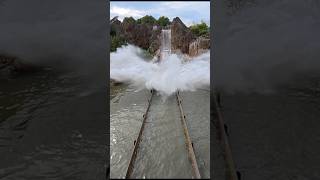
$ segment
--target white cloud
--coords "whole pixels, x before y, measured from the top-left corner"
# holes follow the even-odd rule
[[[210,13],[210,3],[208,2],[164,2],[160,4],[159,7],[164,7],[160,9],[163,10],[165,10],[169,12],[170,12],[169,9],[174,10],[172,13],[177,13],[181,12],[181,13],[185,12],[189,12],[192,11],[199,16],[199,15],[205,17],[206,15],[209,19]],[[165,11],[164,12],[165,14]]]
[[[160,6],[164,6],[168,8],[175,9],[192,9],[207,8],[209,3],[207,2],[185,2],[173,1],[171,2],[162,2]]]
[[[177,2],[165,2],[159,3],[159,5],[150,12],[156,12],[156,14],[164,15],[168,17],[171,20],[177,16],[188,26],[199,23],[201,19],[202,20],[208,24],[209,25],[210,25],[209,20],[210,22],[210,3],[208,2],[179,2],[175,1]],[[191,11],[193,15],[189,15]],[[194,18],[191,17],[194,16]]]
[[[125,8],[119,7],[115,5],[111,5],[111,9],[110,12],[111,18],[115,16],[119,16],[118,20],[122,20],[125,17],[131,16],[137,19],[142,17],[146,15],[151,15],[155,17],[163,16],[167,16],[171,20],[176,17],[180,17],[181,20],[188,26],[198,23],[202,20],[210,25],[210,2],[181,2],[173,1],[171,2],[163,2],[155,3],[151,8],[144,10],[137,10],[133,6],[129,8]]]
[[[124,17],[129,17],[131,16],[136,19],[143,17],[145,14],[146,16],[146,12],[144,11],[133,9],[127,8],[123,8],[115,6],[112,6],[110,10],[110,18],[112,18],[116,16],[120,16],[117,18],[122,21]]]

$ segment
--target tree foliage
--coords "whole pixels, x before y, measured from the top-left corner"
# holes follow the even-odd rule
[[[123,20],[123,22],[126,22],[132,24],[136,23],[136,20],[132,17],[125,17]]]
[[[137,20],[137,23],[140,24],[145,24],[152,25],[156,24],[156,19],[152,16],[147,15]]]
[[[209,28],[206,23],[202,21],[200,24],[196,24],[191,26],[190,27],[191,32],[197,36],[201,36],[207,34],[209,34]]]
[[[159,17],[159,19],[157,20],[157,24],[163,27],[167,26],[170,22],[169,18],[164,16],[163,16]]]
[[[116,36],[116,31],[114,27],[115,26],[111,26],[110,31],[110,36]]]
[[[110,51],[112,52],[116,51],[117,48],[123,46],[121,45],[126,45],[126,43],[125,39],[119,36],[111,36],[111,44]]]
[[[153,16],[147,15],[143,17],[136,20],[133,19],[135,18],[129,17],[125,17],[123,21],[123,22],[127,21],[127,22],[140,24],[151,25],[155,25],[155,24],[159,25],[163,27],[168,25],[169,23],[170,25],[170,21],[168,17],[162,16],[157,19],[159,20],[156,20]]]

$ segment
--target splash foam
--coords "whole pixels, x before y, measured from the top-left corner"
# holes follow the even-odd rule
[[[132,45],[129,45],[118,48],[117,52],[111,53],[110,58],[110,78],[116,81],[121,82],[128,83],[139,90],[144,89],[156,89],[161,95],[168,96],[174,93],[178,90],[183,91],[194,91],[201,88],[207,88],[210,84],[210,51],[188,61],[185,60],[177,55],[173,54],[170,55],[165,59],[158,63],[155,63],[151,61],[147,61],[141,57],[142,50],[139,48]]]

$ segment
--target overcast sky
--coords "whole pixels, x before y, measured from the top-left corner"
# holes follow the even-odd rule
[[[129,17],[131,16],[136,19],[140,18],[146,15],[151,15],[156,18],[158,18],[161,16],[167,16],[171,20],[176,17],[180,17],[181,20],[188,26],[193,25],[191,24],[200,23],[202,19],[205,22],[210,26],[210,1],[184,1],[186,2],[178,1],[172,1],[150,2],[143,1],[139,2],[135,1],[122,2],[110,1],[110,19],[118,15],[121,22],[124,17]]]

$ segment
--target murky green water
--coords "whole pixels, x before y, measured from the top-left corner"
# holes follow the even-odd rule
[[[181,92],[180,95],[183,101],[182,102],[183,109],[185,114],[190,136],[193,143],[194,148],[200,172],[203,178],[210,178],[210,92],[209,88],[205,89],[199,90],[195,92]]]
[[[180,117],[180,112],[175,95],[169,97],[163,101],[160,95],[155,95],[152,100],[152,102],[145,127],[145,130],[142,138],[141,143],[132,177],[139,178],[188,178],[192,177],[192,169],[188,157],[188,152],[186,148],[184,135]]]
[[[264,180],[271,179],[320,179],[319,166],[320,159],[318,154],[320,150],[320,123],[319,119],[320,115],[320,76],[310,76],[310,74],[305,74],[278,88],[272,93],[268,94],[254,93],[244,94],[246,93],[226,94],[222,95],[222,103],[225,120],[229,127],[230,141],[234,158],[237,168],[241,173],[243,179],[253,180],[258,179]]]
[[[35,73],[1,81],[0,92],[0,152],[1,156],[0,169],[0,178],[9,179],[45,179],[49,178],[56,179],[105,179],[105,138],[105,126],[106,118],[105,104],[102,100],[105,96],[105,92],[91,87],[86,78],[75,73],[59,73],[49,69]]]
[[[134,141],[138,134],[142,121],[142,117],[146,110],[147,106],[147,100],[151,95],[149,91],[144,91],[136,92],[132,89],[126,89],[124,92],[120,93],[114,98],[110,102],[110,178],[118,178],[125,177],[127,166],[129,162]]]
[[[192,178],[192,170],[190,162],[188,158],[180,117],[180,113],[175,96],[168,97],[165,101],[161,96],[154,95],[141,143],[132,177],[137,178]],[[152,94],[148,91],[135,92],[129,89],[120,94],[111,101],[110,108],[111,125],[110,130],[111,135],[110,139],[111,143],[111,178],[117,178],[124,177],[126,172],[133,148],[133,142],[137,137],[142,121],[142,116],[145,112],[147,107],[147,99]],[[183,104],[191,137],[194,144],[197,159],[201,175],[205,178],[209,178],[210,160],[210,97],[209,90],[186,93],[180,93],[184,99]]]

